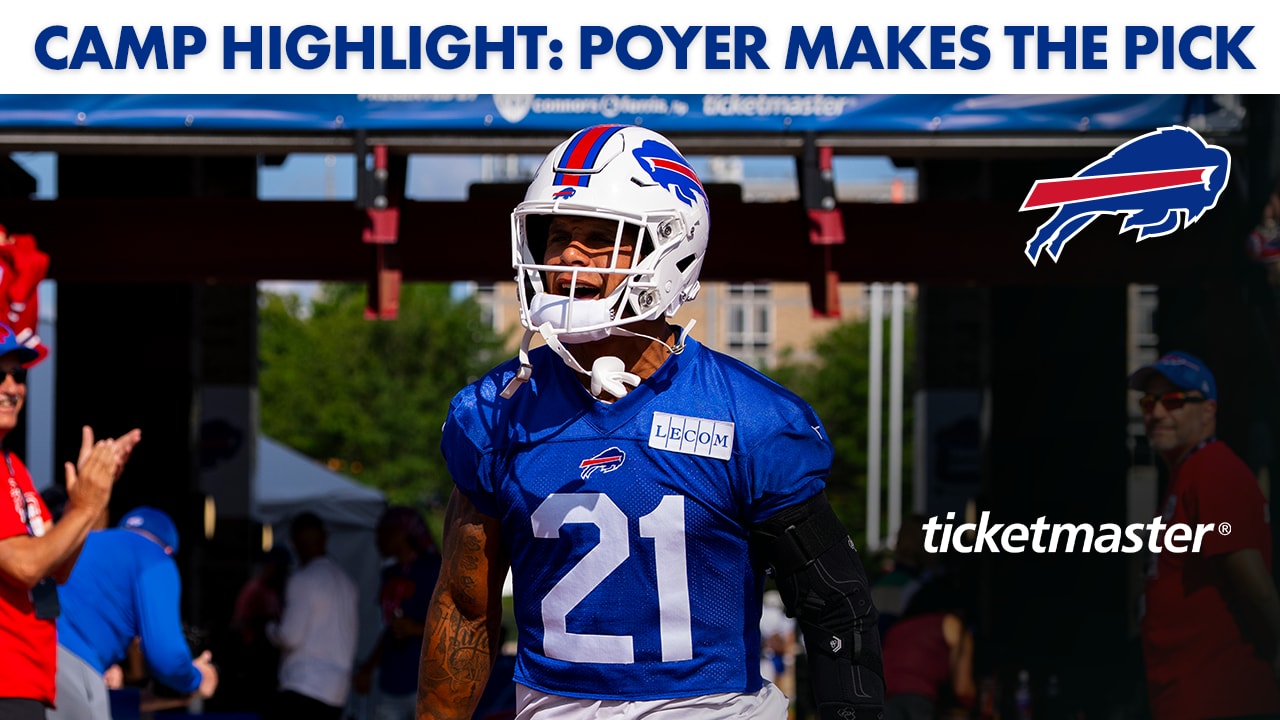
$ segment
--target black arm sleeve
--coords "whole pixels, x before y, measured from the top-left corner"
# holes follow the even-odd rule
[[[870,596],[868,579],[852,540],[822,493],[806,502],[785,509],[751,528],[753,555],[766,564],[773,575],[789,615],[797,618],[804,638],[814,695],[821,720],[880,720],[883,716],[884,686],[877,613]]]

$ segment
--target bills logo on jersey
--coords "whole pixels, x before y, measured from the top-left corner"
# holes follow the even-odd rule
[[[582,460],[579,466],[582,480],[588,479],[594,472],[599,471],[603,473],[613,472],[622,466],[626,457],[625,452],[617,447],[610,447],[595,456]]]
[[[1071,177],[1039,180],[1034,183],[1019,211],[1058,207],[1053,216],[1039,227],[1025,249],[1026,255],[1034,266],[1043,250],[1056,263],[1066,243],[1100,215],[1125,215],[1120,232],[1138,229],[1137,241],[1165,235],[1194,223],[1217,204],[1230,174],[1230,155],[1224,148],[1208,144],[1193,129],[1172,125],[1132,139]]]
[[[576,193],[576,189],[573,187],[565,187],[551,194],[552,199],[565,199],[572,198]]]
[[[707,201],[706,193],[696,174],[685,159],[673,147],[651,139],[643,142],[639,147],[632,151],[634,157],[654,182],[665,187],[686,204],[693,207],[696,201],[697,196],[701,196],[703,202]]]

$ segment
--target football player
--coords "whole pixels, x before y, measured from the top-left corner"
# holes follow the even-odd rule
[[[582,130],[547,155],[512,218],[513,249],[524,338],[519,355],[455,395],[445,424],[442,448],[456,486],[447,511],[443,567],[427,622],[419,682],[418,718],[471,718],[498,652],[504,577],[511,568],[518,647],[514,673],[519,719],[622,718],[786,718],[788,699],[759,675],[759,625],[766,572],[771,574],[806,640],[813,690],[822,718],[877,720],[882,714],[883,686],[876,614],[858,553],[823,494],[833,448],[811,406],[748,366],[700,344],[668,319],[696,295],[709,232],[708,196],[692,168],[666,137],[637,126],[598,126]],[[530,350],[530,340],[539,335],[546,345]]]

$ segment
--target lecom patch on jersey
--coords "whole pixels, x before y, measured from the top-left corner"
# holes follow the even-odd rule
[[[653,418],[648,446],[656,449],[727,460],[731,457],[735,423],[655,412]]]

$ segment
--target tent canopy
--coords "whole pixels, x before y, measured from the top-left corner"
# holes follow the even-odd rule
[[[265,524],[281,523],[304,509],[314,512],[329,524],[339,524],[373,528],[387,504],[382,492],[355,482],[273,439],[259,436],[257,443],[257,460],[253,486],[255,519]]]

